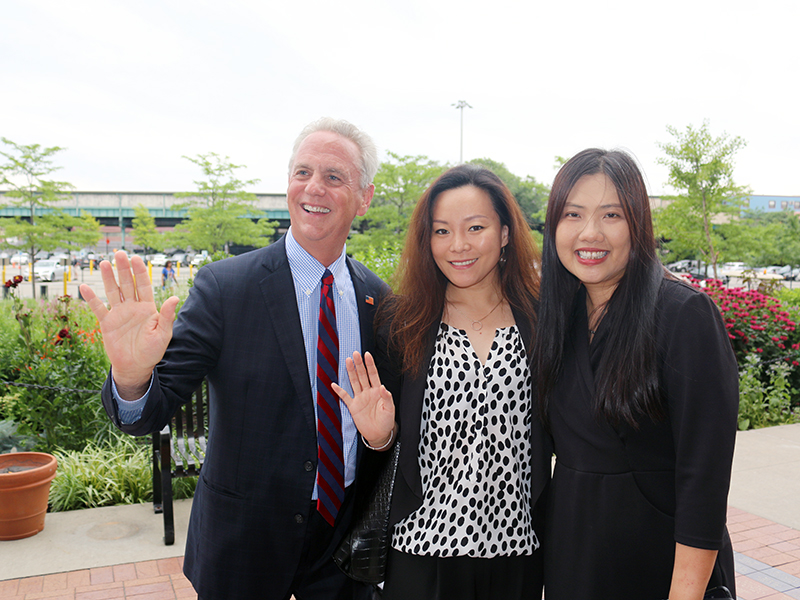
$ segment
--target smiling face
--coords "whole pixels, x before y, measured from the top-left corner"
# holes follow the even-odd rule
[[[621,203],[614,185],[606,175],[599,173],[581,177],[570,192],[556,229],[555,240],[558,257],[563,265],[584,284],[594,306],[609,300],[624,273],[631,253],[631,242],[629,226],[624,216]]]
[[[327,131],[318,131],[305,138],[298,149],[290,172],[287,196],[293,235],[300,245],[323,265],[328,266],[338,258],[348,235],[354,218],[365,214],[370,204],[374,189],[372,184],[362,190],[360,184],[360,159],[358,146],[354,142],[335,133]]]
[[[502,226],[488,193],[476,186],[469,185],[444,191],[435,200],[433,211],[431,249],[434,260],[451,285],[464,289],[476,289],[485,286],[497,287],[498,283],[497,267],[502,247],[508,243],[508,226]]]

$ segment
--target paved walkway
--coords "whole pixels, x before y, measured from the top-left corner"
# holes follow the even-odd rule
[[[85,569],[76,571],[0,581],[0,598],[7,600],[32,600],[36,599],[61,600],[93,600],[114,599],[165,600],[189,598],[197,598],[196,593],[189,582],[182,573],[183,557],[172,558]]]
[[[181,573],[186,526],[191,501],[178,501],[176,505],[176,545],[167,547],[161,543],[162,521],[147,504],[48,514],[44,532],[27,539],[0,543],[0,600],[102,600],[106,599],[167,600],[197,597],[191,585]],[[738,433],[728,514],[728,526],[736,555],[737,593],[741,600],[800,600],[800,424]]]

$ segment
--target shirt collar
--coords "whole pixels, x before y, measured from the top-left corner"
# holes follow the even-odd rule
[[[319,285],[326,267],[304,249],[294,238],[290,227],[286,234],[285,248],[292,275],[300,289],[304,291],[307,296]],[[346,268],[346,244],[340,255],[328,268],[334,276],[334,283],[342,277]]]

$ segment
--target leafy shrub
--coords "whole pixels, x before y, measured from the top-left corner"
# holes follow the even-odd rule
[[[62,511],[122,504],[134,504],[152,501],[152,449],[146,442],[149,438],[135,438],[116,432],[111,438],[100,443],[90,443],[82,451],[66,450],[54,452],[60,464],[50,489],[50,507],[52,511]],[[193,497],[197,477],[173,479],[173,496],[176,499]]]
[[[362,249],[352,253],[354,259],[359,261],[372,271],[385,282],[392,285],[395,272],[398,266],[402,250],[402,246],[391,241],[384,241],[379,247],[373,246],[366,246]]]
[[[32,449],[35,443],[35,439],[17,433],[17,426],[13,421],[5,420],[0,420],[0,454],[15,451],[24,451]]]
[[[784,287],[777,291],[776,296],[785,306],[789,307],[800,308],[800,287],[796,288],[788,288]]]
[[[14,362],[19,342],[19,328],[16,320],[11,302],[5,301],[0,302],[0,380],[8,381],[13,377],[15,363]],[[4,389],[0,388],[0,396]]]
[[[800,411],[791,408],[790,388],[787,376],[791,369],[787,364],[778,361],[766,368],[769,381],[766,385],[762,383],[762,373],[764,369],[758,356],[754,354],[748,354],[745,358],[739,381],[740,397],[738,425],[740,430],[744,430],[775,425],[800,422]]]

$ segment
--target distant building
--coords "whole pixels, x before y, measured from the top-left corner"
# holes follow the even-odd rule
[[[759,210],[765,212],[779,212],[788,210],[796,214],[800,215],[800,196],[778,196],[750,195],[746,201],[744,208],[750,210]]]
[[[766,213],[770,213],[786,211],[790,211],[800,216],[800,196],[779,196],[751,195],[745,198],[742,208],[743,211],[762,211]],[[666,207],[670,202],[659,196],[650,196],[651,209],[655,209]]]
[[[70,198],[56,206],[68,214],[76,216],[85,211],[100,222],[102,238],[95,248],[97,252],[104,253],[119,249],[132,250],[134,246],[130,235],[132,231],[132,221],[135,215],[135,207],[139,205],[146,207],[154,218],[158,231],[169,231],[187,216],[187,210],[174,210],[174,205],[186,202],[188,198],[176,198],[172,192],[73,192],[66,195]],[[257,201],[250,216],[254,219],[265,218],[279,223],[276,235],[286,232],[290,222],[287,200],[285,194],[270,194],[256,193]],[[29,217],[28,209],[6,206],[0,190],[0,217]],[[51,209],[36,209],[36,215],[49,213]]]

